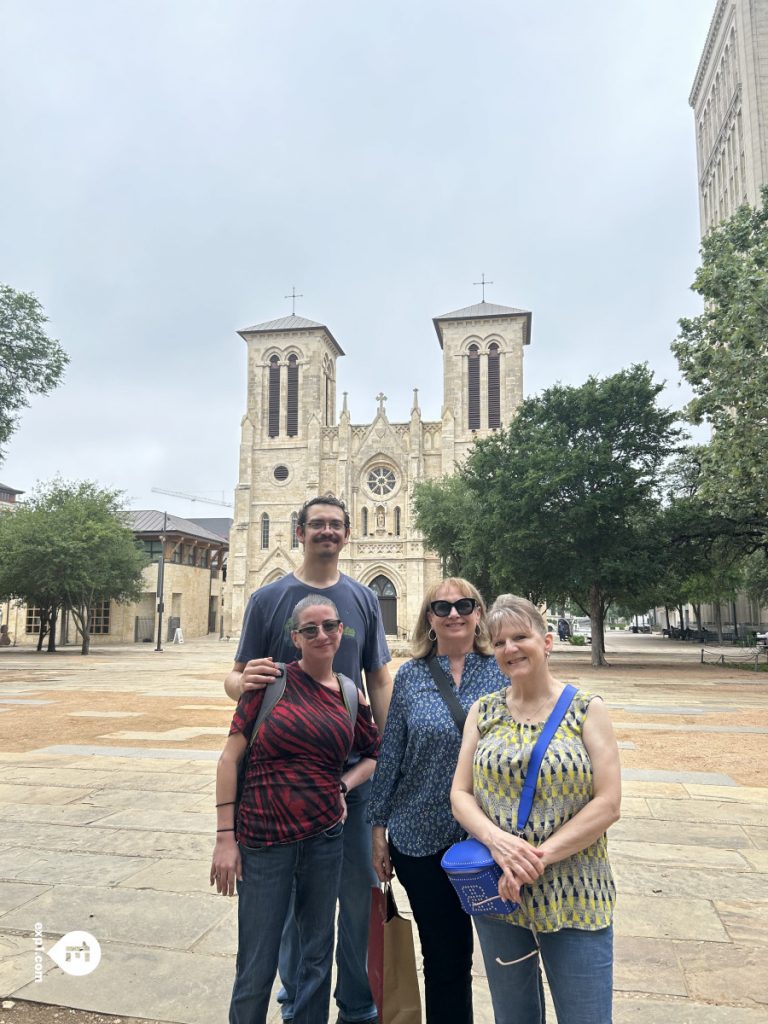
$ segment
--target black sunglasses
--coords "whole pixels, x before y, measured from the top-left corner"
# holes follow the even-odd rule
[[[431,602],[430,607],[431,611],[438,617],[446,617],[450,615],[452,609],[454,609],[458,615],[463,616],[470,614],[477,606],[478,602],[473,598],[469,597],[465,597],[453,602],[442,600],[438,600]]]
[[[308,639],[313,639],[318,636],[321,626],[325,634],[331,635],[337,631],[340,624],[341,619],[324,620],[319,626],[315,624],[310,624],[300,627],[295,628],[295,632],[300,634]]]

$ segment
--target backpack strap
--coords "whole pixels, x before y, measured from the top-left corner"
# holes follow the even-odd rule
[[[567,684],[562,692],[555,706],[549,716],[533,749],[528,766],[519,804],[517,822],[517,833],[522,834],[530,815],[543,757],[556,731],[563,719],[577,691],[576,687]]]
[[[265,692],[251,735],[248,746],[248,751],[251,748],[258,731],[263,723],[269,716],[284,694],[287,680],[285,663],[275,662],[275,667],[280,668],[280,674],[275,677],[275,681],[266,685]]]
[[[352,721],[353,729],[356,722],[359,705],[359,691],[357,685],[354,680],[342,673],[334,673],[340,685],[341,692],[343,701]]]

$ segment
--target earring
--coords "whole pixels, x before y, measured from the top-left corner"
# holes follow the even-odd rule
[[[481,628],[480,630],[479,624],[476,624],[474,632],[475,637],[480,637],[481,635]]]
[[[433,628],[430,628],[427,634],[428,639],[432,642],[434,642],[438,639],[436,633]]]

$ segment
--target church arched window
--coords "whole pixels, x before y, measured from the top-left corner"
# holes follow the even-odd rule
[[[368,536],[368,511],[367,507],[364,507],[361,512],[361,532],[363,536]]]
[[[401,510],[399,506],[394,508],[394,532],[396,536],[400,536],[401,532]]]
[[[280,370],[279,359],[277,355],[273,355],[270,360],[268,382],[269,386],[268,397],[268,437],[275,437],[279,435],[280,404]]]
[[[294,437],[298,435],[299,389],[299,372],[298,359],[295,354],[288,357],[287,380],[287,436]]]
[[[501,426],[500,407],[500,357],[498,344],[493,343],[489,346],[488,355],[488,428],[495,428]]]
[[[468,429],[475,430],[480,429],[480,369],[479,350],[477,345],[473,344],[469,347],[468,372]]]
[[[261,548],[266,550],[269,546],[270,524],[269,514],[263,513],[261,517]]]
[[[292,512],[290,520],[290,534],[291,538],[290,542],[290,546],[293,550],[299,547],[299,542],[297,534],[298,522],[298,513]]]

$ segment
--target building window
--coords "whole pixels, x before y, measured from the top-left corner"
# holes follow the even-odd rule
[[[298,513],[292,512],[290,519],[290,533],[291,537],[290,542],[290,547],[296,550],[299,546],[299,540],[297,535],[298,523]]]
[[[477,431],[480,427],[480,373],[479,350],[477,345],[471,345],[469,349],[468,372],[468,429]]]
[[[384,496],[390,493],[394,490],[396,481],[394,472],[389,468],[385,466],[375,466],[369,472],[367,476],[367,485],[370,491],[375,495],[380,496]]]
[[[361,532],[363,536],[368,536],[368,510],[365,506],[361,512]]]
[[[209,564],[209,557],[210,553],[208,549],[198,549],[198,559],[197,563],[199,567],[204,568],[208,568]]]
[[[283,482],[287,480],[289,475],[289,470],[287,466],[283,465],[279,465],[274,468],[273,473],[274,479],[279,482]]]
[[[488,425],[491,429],[501,426],[500,409],[500,362],[499,347],[495,342],[489,346],[488,357]]]
[[[182,560],[182,544],[177,544],[174,548],[171,557],[170,561],[174,564],[181,564]]]
[[[149,558],[153,562],[159,562],[163,554],[163,542],[159,540],[143,540],[140,546],[143,551]]]
[[[25,633],[39,635],[41,628],[40,611],[40,607],[27,607],[26,612]]]
[[[261,519],[261,548],[266,550],[269,546],[270,522],[268,513],[263,513]]]
[[[394,532],[396,536],[400,536],[401,532],[401,511],[400,507],[395,507],[394,514]]]
[[[299,385],[299,373],[298,360],[295,355],[291,355],[288,360],[287,379],[287,436],[294,437],[298,435]]]
[[[98,601],[91,609],[91,633],[95,635],[104,635],[109,633],[110,621],[110,601]]]
[[[275,355],[270,358],[269,373],[268,429],[268,437],[275,437],[279,435],[280,400],[280,369],[278,356]]]
[[[195,566],[195,550],[194,545],[185,545],[186,560],[186,564],[190,566]]]

